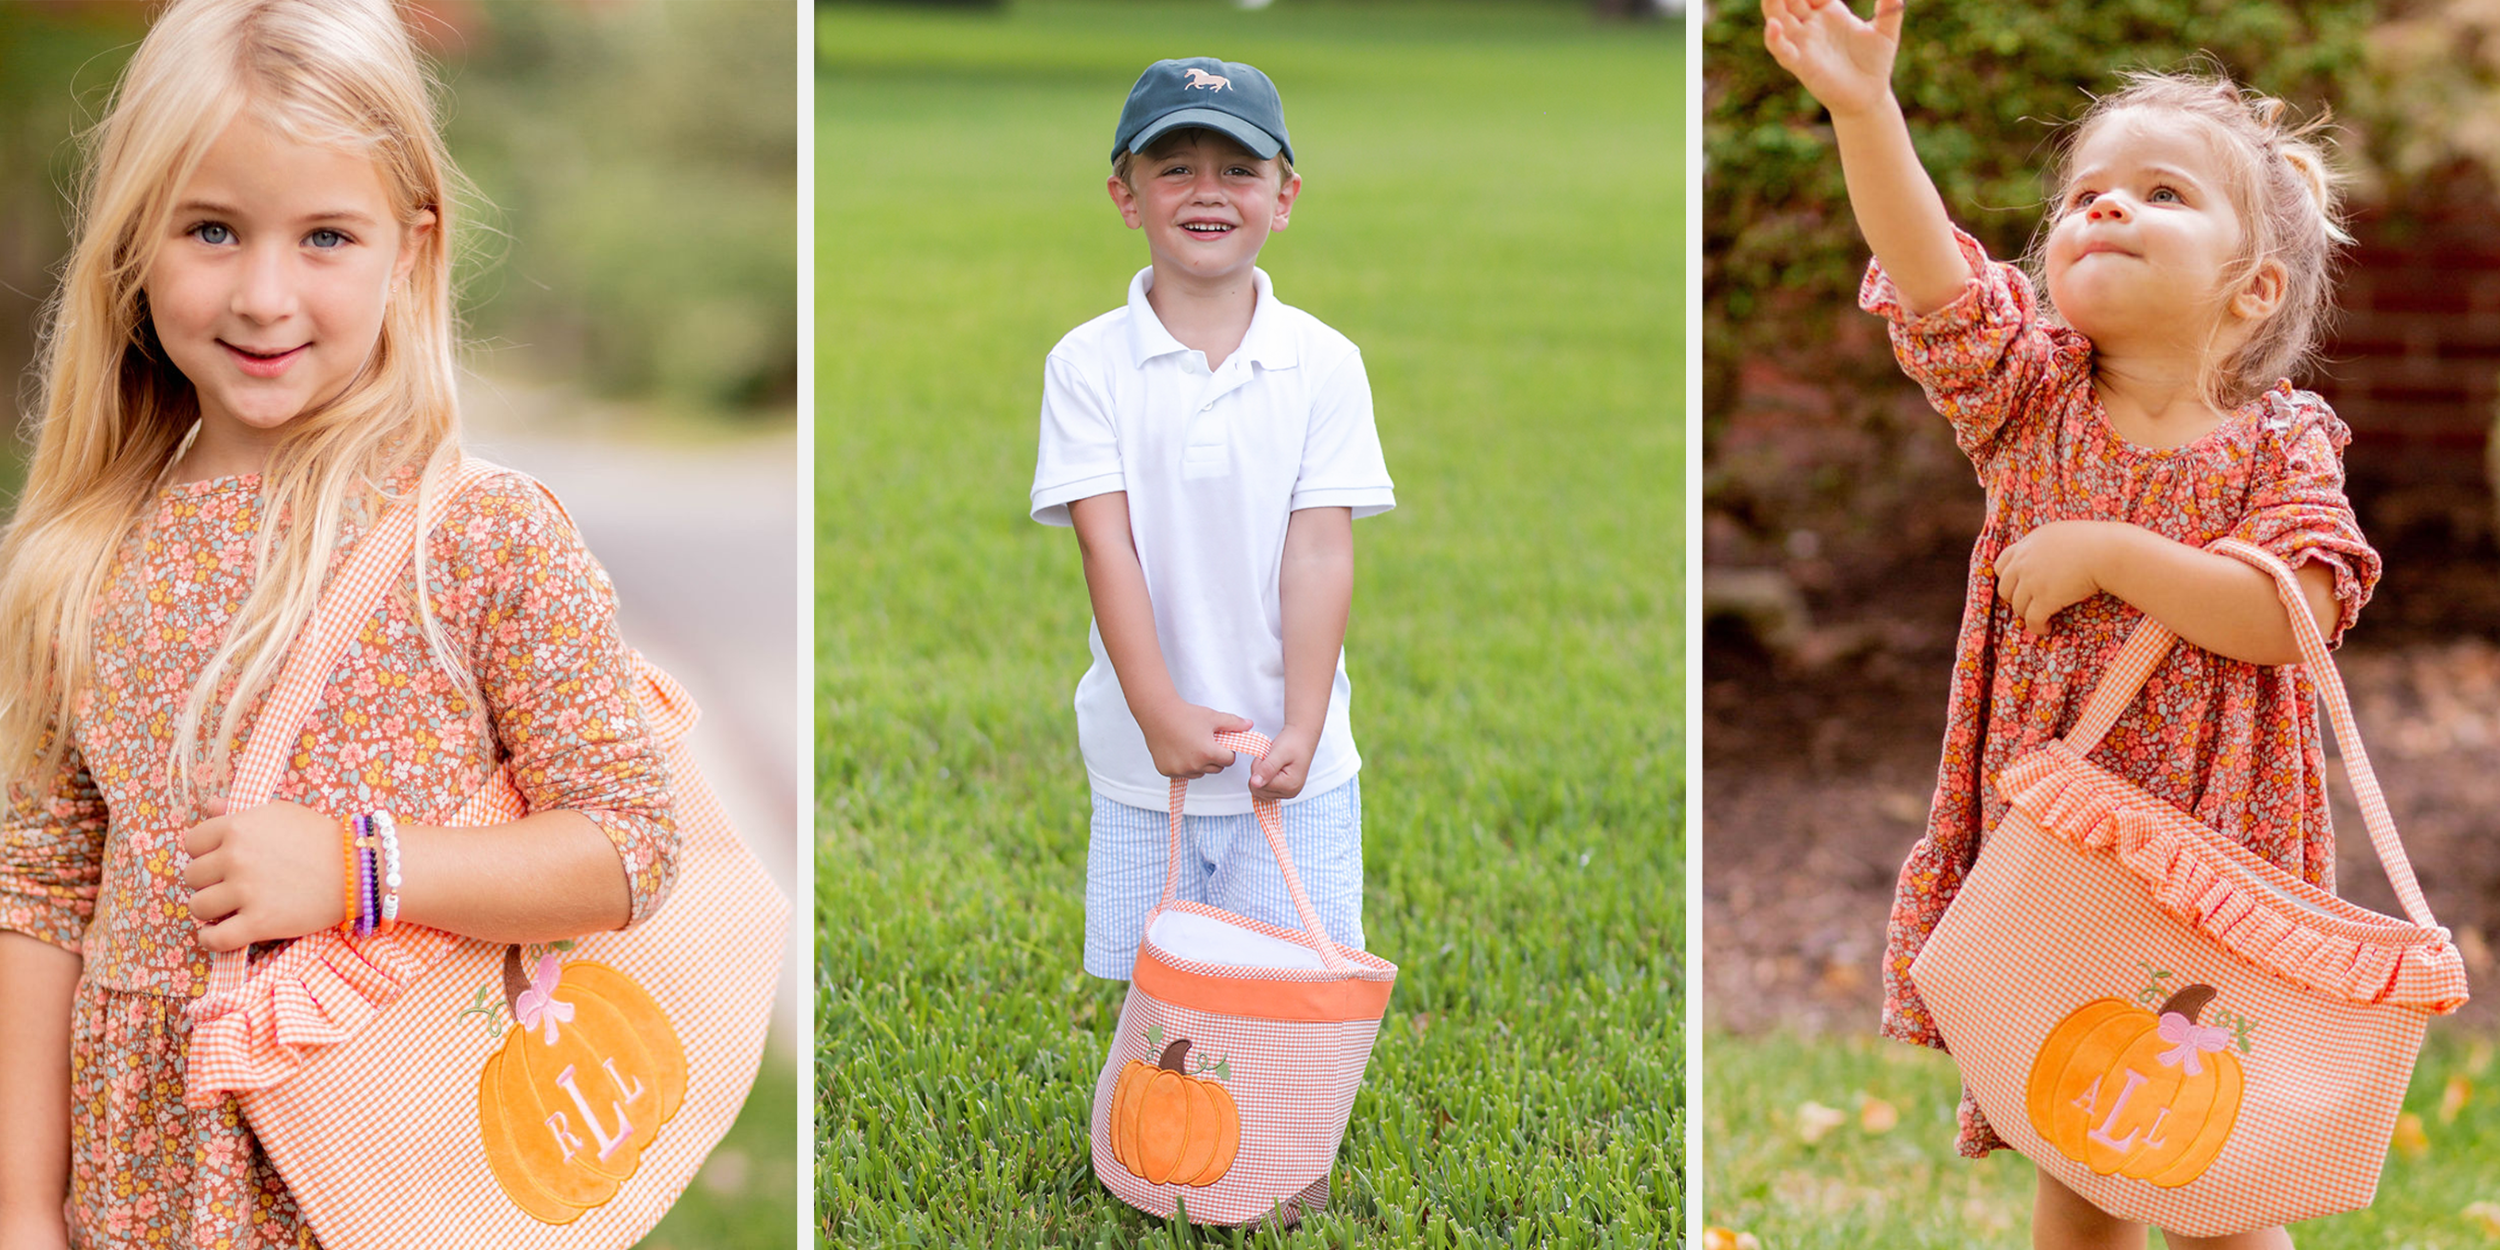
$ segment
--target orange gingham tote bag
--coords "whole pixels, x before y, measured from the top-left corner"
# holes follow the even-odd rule
[[[2364,753],[2339,677],[2291,571],[2264,549],[2229,538],[2210,547],[2270,573],[2287,608],[2311,679],[2326,707],[2376,851],[2410,920],[2378,915],[2306,883],[2086,758],[2173,644],[2174,634],[2148,618],[2121,648],[2071,732],[2014,762],[1996,780],[2009,808],[1909,973],[1990,1125],[2038,1166],[2108,1213],[2190,1236],[2218,1236],[2294,1222],[2369,1204],[2429,1017],[2455,1010],[2468,997],[2461,956],[2426,906]]]
[[[625,1247],[659,1220],[733,1121],[756,1074],[785,937],[786,903],[732,827],[694,762],[686,740],[698,713],[682,688],[639,657],[637,700],[669,767],[680,843],[675,884],[658,912],[633,929],[526,947],[480,942],[410,925],[356,939],[328,930],[296,939],[248,966],[240,954],[214,956],[209,991],[193,1005],[187,1100],[198,1107],[232,1095],[326,1250],[392,1247]],[[423,504],[400,507],[375,525],[328,589],[266,701],[228,792],[233,811],[266,802],[293,758],[320,748],[307,722],[348,640],[365,627],[451,499],[503,469],[466,459]],[[508,823],[529,811],[503,770],[453,812],[398,813],[411,822],[463,826]],[[194,1236],[215,1235],[216,1217],[197,1210]]]
[[[1121,1199],[1152,1214],[1204,1223],[1247,1224],[1278,1216],[1295,1220],[1321,1199],[1390,995],[1397,968],[1377,956],[1333,942],[1304,892],[1285,845],[1279,804],[1256,800],[1253,810],[1304,927],[1299,933],[1177,897],[1186,781],[1173,779],[1170,794],[1170,863],[1163,897],[1148,919],[1117,1029],[1094,1093],[1091,1156],[1096,1176]],[[1221,733],[1218,743],[1263,758],[1271,741],[1258,733]]]

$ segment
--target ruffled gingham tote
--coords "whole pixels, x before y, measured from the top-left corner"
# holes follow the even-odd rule
[[[296,939],[247,967],[242,952],[214,956],[209,991],[192,1005],[187,1102],[202,1107],[232,1096],[326,1250],[427,1246],[630,1247],[658,1221],[732,1123],[755,1077],[786,937],[786,902],[733,828],[692,758],[688,739],[697,711],[681,687],[640,658],[636,698],[669,767],[680,839],[674,887],[657,912],[635,928],[520,948],[403,924],[358,938],[327,930]],[[447,505],[473,484],[509,471],[468,459],[426,501],[426,516],[406,505],[381,519],[334,578],[266,701],[236,769],[228,803],[237,812],[268,801],[347,642],[367,624]],[[404,813],[415,822],[471,827],[519,820],[529,809],[504,771],[454,812]],[[223,1231],[215,1211],[194,1211],[194,1235],[206,1243]]]
[[[1304,927],[1299,933],[1177,897],[1186,781],[1174,779],[1170,793],[1171,852],[1165,892],[1146,922],[1126,1000],[1092,1103],[1092,1157],[1095,1174],[1115,1195],[1151,1214],[1206,1223],[1289,1222],[1325,1203],[1330,1173],[1395,980],[1394,964],[1332,941],[1303,890],[1285,844],[1279,804],[1255,800],[1254,812]],[[1224,733],[1216,738],[1228,748],[1263,758],[1271,740],[1257,733]]]
[[[2339,678],[2292,572],[2266,550],[2229,538],[2210,547],[2268,572],[2277,584],[2363,810],[2373,844],[2409,919],[2378,915],[2309,885],[2087,758],[2171,646],[2175,635],[2149,618],[2127,639],[2070,734],[2017,760],[1996,779],[2009,808],[1909,972],[1990,1125],[2035,1164],[2108,1213],[2190,1236],[2222,1236],[2357,1208],[2370,1203],[2429,1017],[2453,1011],[2468,998],[2461,956],[2426,905],[2369,766]]]

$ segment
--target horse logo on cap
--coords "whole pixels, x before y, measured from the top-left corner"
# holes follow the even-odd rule
[[[1184,89],[1196,89],[1203,88],[1220,91],[1231,88],[1231,83],[1228,77],[1210,74],[1200,68],[1189,67],[1184,70],[1187,78]]]

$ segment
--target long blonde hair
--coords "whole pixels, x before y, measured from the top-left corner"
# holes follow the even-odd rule
[[[196,392],[158,345],[143,290],[182,186],[226,126],[247,115],[296,140],[370,156],[403,227],[434,214],[403,288],[393,291],[369,362],[343,392],[288,422],[262,473],[254,585],[176,717],[170,768],[179,794],[225,773],[241,717],[278,673],[290,643],[311,615],[336,546],[352,526],[367,524],[409,488],[424,496],[459,457],[450,255],[460,181],[437,132],[431,83],[390,0],[174,0],[139,45],[102,120],[89,135],[64,279],[46,310],[35,455],[15,514],[0,541],[0,778],[36,783],[60,765],[79,694],[92,676],[90,618],[119,549],[142,520],[199,418]],[[437,659],[467,689],[467,675],[418,594],[420,622]],[[418,544],[417,586],[425,586],[424,543]],[[223,695],[214,728],[202,723]]]

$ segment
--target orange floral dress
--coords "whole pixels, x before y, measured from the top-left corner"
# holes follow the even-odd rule
[[[2029,279],[2012,265],[1991,262],[1973,239],[1956,234],[1976,276],[1955,302],[1921,317],[1909,313],[1879,266],[1869,267],[1860,306],[1888,318],[1898,360],[1948,422],[1987,491],[1988,520],[1973,549],[1948,706],[1948,724],[1927,829],[1904,863],[1888,925],[1881,1032],[1896,1039],[1941,1048],[1944,1041],[1906,974],[2005,809],[1993,780],[2010,762],[2066,731],[2141,613],[2109,595],[2096,595],[2059,613],[2049,636],[2034,636],[1994,593],[1993,562],[2004,548],[2045,523],[2066,519],[2124,521],[2192,546],[2233,535],[2269,550],[2294,567],[2313,561],[2331,570],[2340,611],[2331,643],[2352,623],[2379,576],[2380,559],[2362,537],[2344,490],[2340,454],[2351,434],[2320,398],[2282,383],[2231,413],[2218,428],[2187,446],[2160,450],[2127,443],[2109,427],[2094,389],[2092,344],[2042,317]],[[2314,693],[2301,668],[2259,666],[2178,644],[2093,755],[2098,761],[2306,880],[2331,889],[2334,854]],[[2004,1145],[1964,1089],[1956,1146],[1974,1158]]]
[[[0,924],[83,955],[72,1018],[70,1218],[74,1243],[86,1247],[307,1247],[316,1244],[291,1196],[229,1101],[196,1113],[184,1104],[189,1002],[205,990],[209,965],[175,870],[178,837],[201,816],[176,798],[167,775],[174,717],[252,584],[252,543],[263,522],[258,477],[244,475],[169,487],[118,552],[93,621],[94,676],[76,706],[67,755],[47,786],[0,816]],[[484,723],[432,657],[417,619],[412,572],[345,653],[310,724],[331,748],[282,780],[275,797],[335,814],[382,808],[409,818],[448,810],[505,764],[533,808],[579,810],[611,837],[630,880],[632,919],[640,921],[663,899],[673,879],[676,838],[666,766],[629,694],[630,656],[615,627],[613,588],[570,524],[527,479],[506,475],[470,489],[429,538],[427,596],[446,638],[459,649],[483,699]],[[246,714],[233,750],[239,755],[255,716]]]

